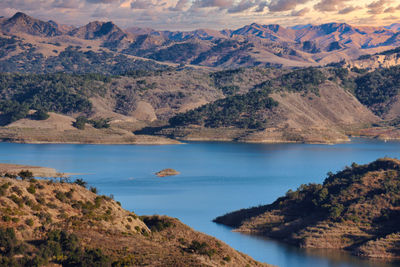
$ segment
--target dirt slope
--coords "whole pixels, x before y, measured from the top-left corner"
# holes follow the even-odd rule
[[[214,238],[193,230],[175,219],[163,216],[147,216],[139,217],[132,212],[122,209],[119,203],[109,197],[96,195],[94,189],[88,190],[81,185],[68,183],[33,179],[24,181],[6,178],[0,178],[0,208],[2,216],[0,223],[0,233],[4,239],[4,228],[13,228],[19,243],[24,241],[26,252],[9,252],[19,260],[41,256],[42,262],[59,263],[71,261],[68,253],[61,257],[53,257],[47,258],[41,254],[44,244],[54,247],[54,243],[46,243],[50,235],[54,235],[56,230],[62,230],[78,236],[79,245],[86,249],[86,253],[91,253],[89,249],[97,249],[98,261],[105,258],[112,259],[126,266],[141,266],[145,265],[162,266],[266,266],[234,250],[222,242]],[[8,254],[0,254],[0,262],[8,259]],[[14,246],[18,243],[14,240],[9,246]],[[3,244],[7,248],[7,241]],[[91,260],[96,263],[96,258]]]

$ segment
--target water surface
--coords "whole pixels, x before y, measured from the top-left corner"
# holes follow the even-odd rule
[[[63,172],[77,173],[92,185],[99,189],[101,194],[114,195],[115,199],[121,202],[123,207],[139,214],[163,214],[177,218],[195,229],[219,238],[238,250],[250,255],[258,260],[280,266],[328,267],[395,266],[399,265],[372,261],[361,260],[346,253],[327,250],[309,250],[299,249],[271,240],[231,232],[230,228],[212,223],[212,219],[227,212],[242,208],[270,203],[290,189],[295,189],[303,183],[322,182],[328,171],[337,171],[354,162],[364,164],[383,156],[399,157],[400,142],[384,142],[372,140],[355,139],[350,143],[333,145],[285,144],[191,143],[183,145],[149,146],[119,145],[39,145],[0,143],[0,162],[35,165],[51,167]],[[180,176],[158,178],[153,173],[165,168],[173,168],[181,172]]]

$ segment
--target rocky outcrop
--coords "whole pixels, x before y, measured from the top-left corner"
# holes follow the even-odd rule
[[[157,176],[159,177],[163,177],[179,175],[181,173],[173,169],[169,168],[166,169],[164,169],[156,173]]]

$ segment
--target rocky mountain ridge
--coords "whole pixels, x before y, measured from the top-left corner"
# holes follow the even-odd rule
[[[18,36],[23,38],[24,42],[32,43],[30,36],[44,39],[55,40],[59,43],[71,45],[73,42],[92,47],[91,50],[95,50],[92,41],[97,41],[97,45],[122,54],[152,59],[163,62],[197,65],[201,66],[229,68],[243,66],[271,66],[286,67],[319,66],[343,60],[352,61],[363,55],[373,54],[400,46],[399,28],[394,25],[387,27],[378,27],[354,26],[344,23],[331,23],[298,27],[285,27],[278,25],[264,25],[253,23],[238,29],[217,31],[208,29],[202,29],[184,32],[178,31],[160,31],[148,28],[129,28],[124,30],[111,22],[91,22],[84,26],[76,27],[61,25],[53,21],[46,22],[31,17],[18,11],[12,18],[0,20],[0,31],[6,36]],[[38,42],[34,46],[42,47]]]

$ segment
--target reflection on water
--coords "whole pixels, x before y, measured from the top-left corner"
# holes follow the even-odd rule
[[[37,145],[0,143],[0,162],[46,166],[55,168],[63,172],[88,174],[80,176],[99,189],[101,194],[113,194],[123,207],[139,214],[165,214],[177,218],[192,227],[222,240],[238,250],[250,255],[258,260],[280,266],[297,267],[359,267],[370,266],[387,267],[400,266],[398,263],[387,263],[360,259],[345,252],[326,250],[308,250],[295,248],[272,240],[233,232],[227,227],[212,223],[212,219],[227,212],[256,205],[270,203],[290,189],[295,189],[302,183],[322,182],[328,171],[336,171],[353,162],[367,163],[383,156],[399,157],[400,143],[357,139],[351,143],[334,145],[276,144],[271,145],[220,143],[191,143],[184,145],[150,146],[110,145]],[[157,178],[153,173],[166,168],[172,168],[180,171],[182,175],[166,178]]]

